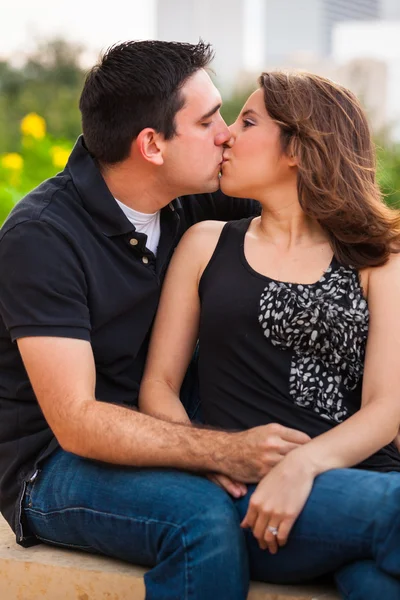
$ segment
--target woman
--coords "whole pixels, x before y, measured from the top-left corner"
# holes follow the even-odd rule
[[[292,583],[333,571],[352,561],[360,561],[345,574],[351,585],[369,582],[362,596],[340,587],[346,598],[377,598],[378,594],[400,599],[400,455],[393,443],[400,424],[400,215],[384,206],[375,179],[374,153],[365,116],[357,100],[349,91],[323,78],[309,74],[272,72],[261,75],[259,89],[251,95],[231,129],[232,137],[225,151],[220,187],[227,195],[256,198],[262,205],[262,217],[229,223],[205,222],[193,227],[183,238],[169,269],[157,318],[141,394],[141,410],[169,419],[189,422],[179,398],[179,389],[197,338],[200,342],[199,371],[201,401],[207,425],[231,429],[243,429],[266,423],[277,423],[307,433],[311,440],[287,453],[254,489],[218,476],[218,481],[234,494],[248,539],[253,578]]]

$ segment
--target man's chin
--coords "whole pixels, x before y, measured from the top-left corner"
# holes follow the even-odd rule
[[[211,193],[217,191],[220,187],[220,180],[219,175],[218,177],[214,179],[209,181],[199,193]]]
[[[199,194],[212,193],[220,189],[220,179],[218,175],[216,178],[210,179],[202,185],[198,185],[197,189],[193,188],[190,190],[192,191],[188,191],[184,194],[180,194],[182,195]]]

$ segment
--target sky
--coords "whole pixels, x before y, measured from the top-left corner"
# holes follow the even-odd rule
[[[89,67],[97,61],[100,52],[116,42],[132,39],[147,39],[156,37],[156,0],[114,0],[104,3],[99,0],[68,0],[63,2],[59,0],[0,0],[0,59],[11,59],[16,66],[21,65],[29,54],[37,47],[39,41],[44,41],[58,37],[80,43],[86,50],[82,56],[83,67]],[[368,56],[386,61],[389,69],[391,110],[399,114],[398,101],[400,94],[400,21],[395,22],[391,21],[377,25],[364,23],[340,25],[335,33],[334,40],[335,51],[333,56],[338,63],[361,56]],[[263,24],[265,20],[265,0],[246,0],[244,19],[244,67],[255,72],[261,68],[259,62],[264,60],[264,37]],[[400,0],[383,0],[387,9],[386,17],[395,16],[400,20],[398,4]]]
[[[88,62],[92,62],[93,55],[97,56],[99,52],[115,42],[131,39],[145,39],[155,36],[155,0],[112,0],[106,3],[99,0],[69,0],[62,2],[55,0],[0,0],[0,58],[12,58],[14,62],[19,63],[37,46],[37,41],[60,37],[69,40],[79,42],[89,51],[86,56]]]

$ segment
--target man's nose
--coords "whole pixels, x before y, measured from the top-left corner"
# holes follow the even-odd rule
[[[217,134],[215,137],[215,144],[218,146],[226,144],[226,143],[229,139],[231,134],[230,133],[229,129],[222,117],[221,118],[221,129]]]
[[[224,147],[228,147],[228,148],[233,146],[235,139],[235,137],[233,129],[233,125],[232,125],[228,127],[228,137],[225,141],[224,143]]]
[[[215,144],[218,146],[222,145],[225,146],[231,146],[233,143],[233,138],[232,133],[229,127],[225,125],[223,132],[219,132],[216,136],[215,140]]]

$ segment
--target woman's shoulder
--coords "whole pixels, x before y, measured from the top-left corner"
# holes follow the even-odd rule
[[[360,279],[364,295],[367,299],[370,307],[378,306],[382,305],[382,301],[386,296],[390,296],[394,300],[396,297],[400,302],[400,254],[396,253],[392,253],[383,265],[373,266],[360,270]]]
[[[387,261],[382,265],[365,269],[368,275],[369,285],[374,287],[383,285],[385,286],[400,285],[400,253],[391,253],[389,256]]]
[[[244,234],[252,225],[252,223],[259,220],[259,218],[253,216],[251,217],[228,221],[210,220],[201,221],[190,227],[185,233],[184,238],[189,240],[194,244],[198,239],[202,242],[207,241],[213,242],[219,239],[223,230],[228,227],[232,230],[239,232],[239,234]]]
[[[196,237],[198,236],[203,237],[212,237],[220,234],[227,222],[225,221],[210,220],[206,220],[197,223],[190,227],[187,231],[185,235],[187,236]]]
[[[190,227],[184,234],[181,239],[175,252],[175,257],[174,262],[187,263],[191,265],[193,269],[202,271],[212,255],[218,243],[222,231],[227,222],[207,220],[198,223]]]
[[[185,246],[186,249],[203,249],[216,244],[226,223],[222,221],[207,220],[195,224],[188,229],[183,236],[180,243],[181,246]]]

